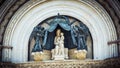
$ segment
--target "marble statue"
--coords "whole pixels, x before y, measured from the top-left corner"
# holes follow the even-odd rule
[[[52,59],[57,60],[63,60],[68,58],[68,48],[64,48],[64,32],[63,34],[59,28],[56,33],[56,35],[54,41],[55,47],[56,48],[52,49]]]
[[[58,29],[56,35],[55,40],[54,38],[55,50],[55,55],[59,55],[60,53],[59,54],[60,46],[60,42],[61,40],[60,35],[61,31],[62,30]]]
[[[59,55],[63,55],[64,57],[64,33],[61,33],[60,40],[60,44],[59,42],[60,46],[58,47],[60,47],[59,51]]]

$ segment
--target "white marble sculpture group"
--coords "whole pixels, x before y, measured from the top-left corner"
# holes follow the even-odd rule
[[[54,41],[55,47],[56,48],[52,49],[52,59],[55,60],[63,60],[68,58],[68,48],[64,48],[64,32],[63,34],[59,28],[56,33],[56,35]]]

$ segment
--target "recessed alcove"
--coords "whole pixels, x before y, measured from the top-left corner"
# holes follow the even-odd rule
[[[64,38],[64,47],[69,49],[70,50],[74,51],[77,47],[77,46],[73,44],[71,33],[71,31],[68,31],[63,28],[58,24],[54,29],[52,32],[48,32],[46,44],[43,48],[43,50],[47,50],[50,51],[55,48],[54,41],[54,39],[56,35],[56,31],[59,29],[62,30],[60,31],[64,33],[65,40]],[[92,37],[89,30],[87,26],[77,19],[70,16],[60,15],[63,16],[64,16],[68,18],[70,23],[68,24],[71,24],[71,28],[72,27],[76,25],[80,26],[80,24],[84,25],[84,27],[86,27],[88,29],[89,35],[88,34],[86,42],[87,48],[87,59],[93,59],[93,46],[92,42],[93,44]],[[38,26],[42,26],[45,30],[49,30],[50,26],[51,27],[50,25],[51,21],[57,16],[52,16],[54,17],[51,17],[47,19],[46,19],[36,26],[37,27]],[[34,48],[35,40],[33,39],[30,41],[29,39],[28,50],[28,59],[29,61],[32,60],[31,54],[32,52],[33,46]]]

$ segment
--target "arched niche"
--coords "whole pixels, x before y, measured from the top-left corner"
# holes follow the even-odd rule
[[[81,21],[89,28],[91,35],[93,39],[93,54],[94,60],[102,60],[108,58],[117,56],[117,45],[112,45],[108,46],[107,42],[110,41],[117,39],[116,32],[113,22],[108,14],[103,8],[101,5],[100,5],[95,1],[91,1],[87,0],[79,1],[69,0],[63,1],[59,0],[55,1],[56,0],[48,1],[37,1],[39,0],[34,1],[32,0],[23,5],[14,15],[9,22],[9,23],[5,32],[3,43],[3,45],[8,46],[13,46],[13,49],[11,50],[3,49],[3,61],[10,61],[18,63],[23,62],[27,62],[28,56],[28,43],[30,35],[34,27],[38,25],[39,23],[48,18],[54,16],[58,13],[59,13],[62,15],[67,15],[75,18]]]
[[[76,59],[72,57],[74,54],[71,53],[74,53],[76,49],[77,51],[77,47],[73,42],[71,31],[75,30],[72,28],[76,26],[82,27],[80,28],[86,33],[83,35],[87,35],[85,36],[86,38],[85,45],[87,45],[87,54],[86,58],[87,57],[86,59],[93,59],[93,46],[92,42],[93,43],[92,39],[91,34],[87,26],[83,23],[77,19],[69,16],[63,15],[57,15],[56,13],[56,16],[51,17],[47,19],[46,19],[36,26],[33,28],[41,27],[44,28],[45,31],[47,31],[46,40],[46,44],[45,42],[44,48],[42,44],[44,39],[45,33],[44,36],[40,37],[40,43],[42,47],[43,50],[50,51],[55,48],[54,39],[56,35],[56,32],[59,28],[64,34],[64,39],[65,37],[64,42],[64,47],[67,48],[68,48],[69,54],[68,53],[69,60],[72,59]],[[30,60],[34,61],[33,60],[32,52],[35,47],[35,39],[36,35],[34,34],[32,33],[34,33],[34,29],[33,30],[30,37],[28,47],[28,58],[29,62]],[[59,24],[62,23],[66,23],[67,25],[64,24],[65,27],[61,27]],[[60,22],[58,21],[55,23],[52,22],[55,21],[56,18],[60,20],[62,21]],[[55,24],[58,22],[59,22],[56,26],[55,28]],[[75,37],[77,43],[78,40],[76,38],[78,37]],[[70,26],[70,30],[65,30],[69,28]],[[50,56],[52,55],[48,55],[46,56]],[[49,28],[53,27],[52,28],[52,29]],[[60,17],[62,18],[59,18]],[[66,20],[68,21],[65,21]],[[70,56],[71,54],[71,57]]]

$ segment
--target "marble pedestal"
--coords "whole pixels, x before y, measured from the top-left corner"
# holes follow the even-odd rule
[[[55,55],[54,58],[54,60],[66,60],[63,58],[66,58],[62,55]]]
[[[68,48],[64,48],[64,55],[55,55],[55,49],[52,49],[51,54],[52,52],[52,58],[50,59],[55,60],[63,60],[68,59]]]

